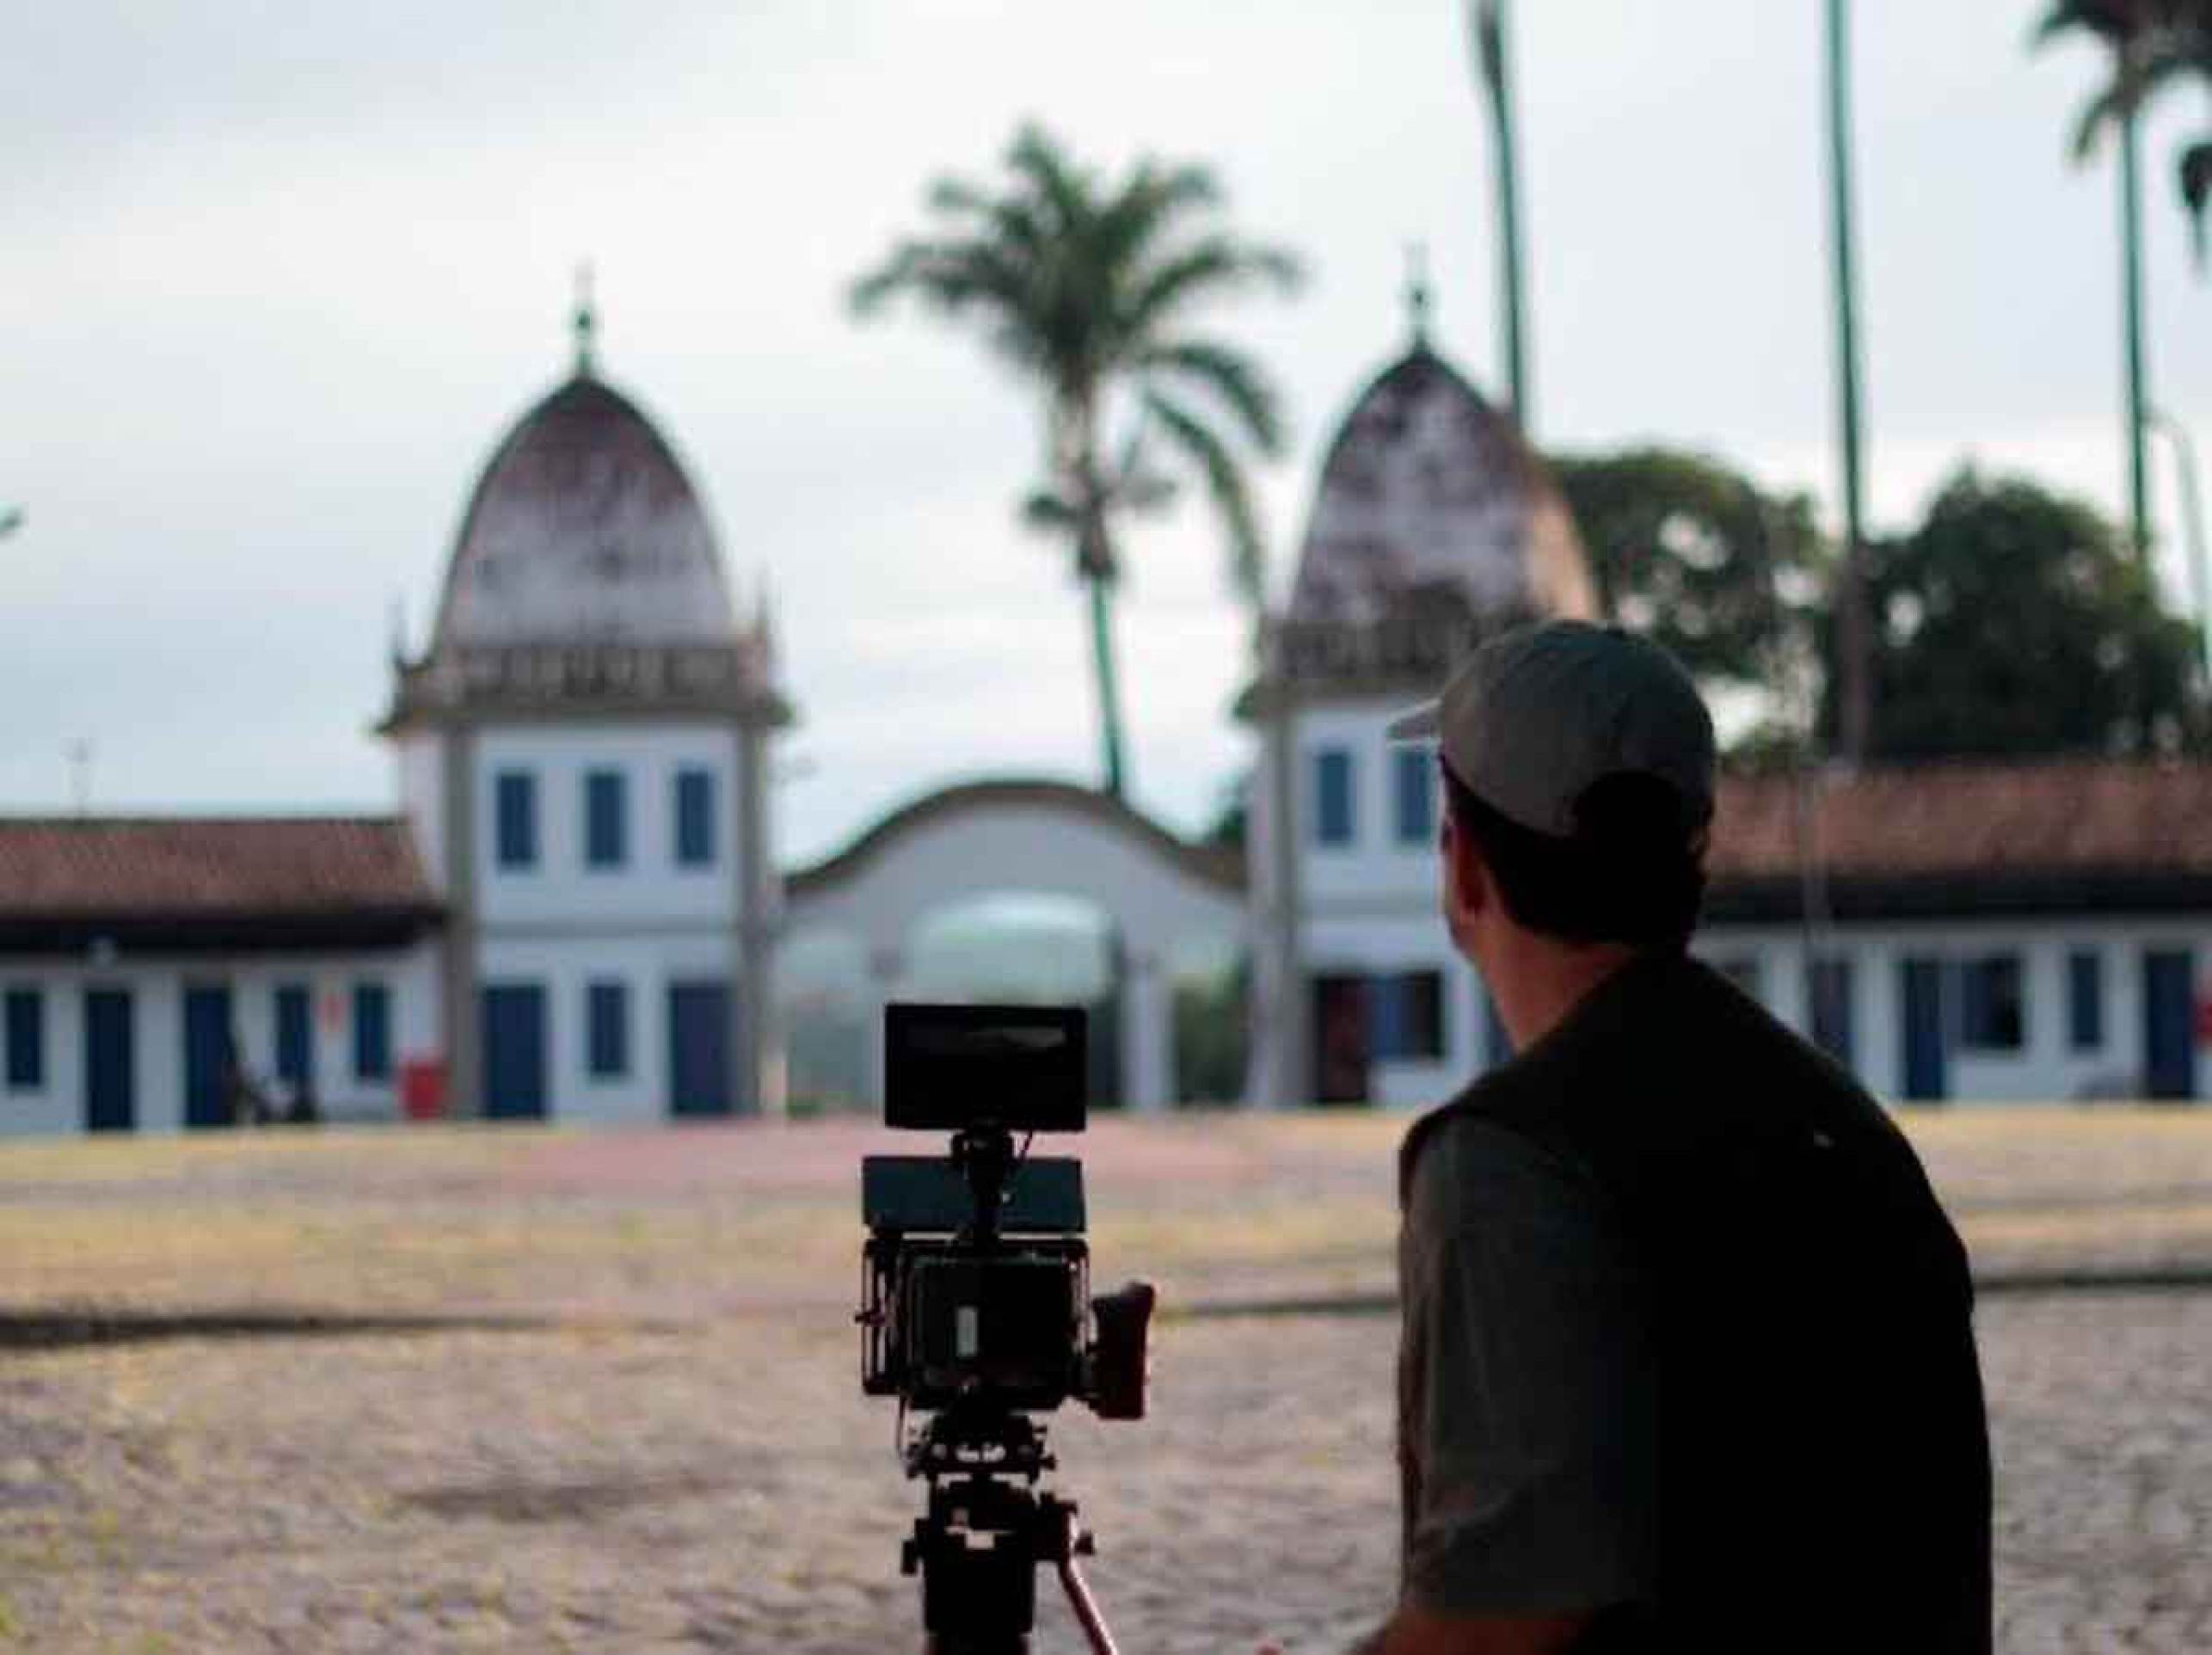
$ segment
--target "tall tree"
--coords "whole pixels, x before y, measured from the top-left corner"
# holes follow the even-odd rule
[[[1525,434],[1533,430],[1532,389],[1525,340],[1526,317],[1516,131],[1507,0],[1468,0],[1470,37],[1491,124],[1499,257],[1502,355],[1514,415]]]
[[[1645,448],[1600,455],[1551,457],[1551,465],[1577,524],[1606,612],[1667,646],[1712,691],[1762,691],[1786,703],[1806,692],[1815,671],[1816,618],[1831,575],[1829,557],[1807,495],[1770,496],[1746,477],[1712,458],[1668,449]]]
[[[2112,77],[2086,105],[2077,125],[2074,145],[2077,159],[2091,155],[2107,127],[2125,126],[2137,110],[2173,86],[2193,81],[2212,91],[2212,0],[2054,0],[2037,30],[2038,41],[2091,34],[2114,48]],[[2185,145],[2177,159],[2177,180],[2182,201],[2190,217],[2199,268],[2212,256],[2212,132]]]
[[[1839,732],[1842,756],[1853,762],[1863,761],[1870,746],[1874,711],[1871,665],[1871,635],[1865,590],[1865,537],[1863,505],[1863,428],[1853,152],[1849,0],[1827,0],[1825,39],[1828,75],[1828,124],[1841,494],[1845,528],[1843,552],[1837,572],[1837,665],[1842,704]]]
[[[2147,561],[2151,541],[2147,444],[2150,409],[2145,359],[2139,136],[2141,110],[2151,96],[2192,72],[2212,83],[2212,0],[2053,0],[2036,32],[2037,44],[2080,36],[2094,37],[2110,48],[2111,77],[2090,99],[2077,123],[2073,148],[2077,162],[2087,160],[2109,127],[2118,136],[2126,394],[2126,426],[2131,537],[2138,557]],[[2212,189],[2212,141],[2193,145],[2180,159],[2181,188],[2197,230],[2202,261],[2205,206]]]
[[[1983,478],[1969,468],[1945,486],[1913,534],[1882,548],[1871,568],[1878,691],[1884,709],[1875,756],[1892,760],[2154,751],[2203,745],[2207,704],[2192,627],[2163,611],[2150,575],[2101,513],[2022,480]],[[1832,725],[1836,711],[1832,693],[1825,714]]]
[[[1235,588],[1257,606],[1263,584],[1263,536],[1245,473],[1245,450],[1269,458],[1281,452],[1285,427],[1275,385],[1245,352],[1192,329],[1195,316],[1254,287],[1290,291],[1300,279],[1300,264],[1287,250],[1241,239],[1221,226],[1222,192],[1206,168],[1141,159],[1111,182],[1076,162],[1043,130],[1025,125],[1005,153],[1003,186],[996,189],[951,177],[937,180],[926,198],[933,231],[898,243],[883,262],[852,285],[850,303],[863,318],[902,294],[982,331],[989,346],[1042,393],[1045,417],[1044,477],[1022,503],[1023,521],[1066,544],[1088,597],[1106,791],[1122,797],[1128,774],[1111,629],[1110,601],[1122,571],[1115,526],[1123,516],[1159,509],[1175,496],[1179,472],[1197,474],[1226,535]]]

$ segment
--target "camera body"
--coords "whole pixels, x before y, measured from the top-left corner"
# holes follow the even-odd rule
[[[863,1163],[863,1209],[869,1233],[863,1256],[863,1389],[920,1411],[960,1410],[973,1417],[1053,1410],[1074,1398],[1109,1418],[1142,1416],[1145,1338],[1152,1299],[1149,1287],[1091,1300],[1082,1166],[1074,1158],[1032,1157],[1015,1147],[1015,1134],[1082,1131],[1085,1122],[1086,1029],[1079,1008],[900,1005],[886,1008],[886,1124],[903,1129],[952,1131],[945,1157],[869,1156]]]

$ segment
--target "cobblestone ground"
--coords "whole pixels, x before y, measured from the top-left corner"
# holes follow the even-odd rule
[[[0,1150],[0,1292],[20,1348],[0,1353],[0,1646],[104,1655],[281,1651],[857,1652],[916,1648],[917,1603],[894,1560],[917,1500],[892,1461],[893,1410],[856,1394],[850,1129],[685,1136],[366,1141],[151,1148],[136,1156]],[[1264,1635],[1301,1654],[1338,1649],[1386,1603],[1395,1553],[1386,1314],[1183,1319],[1162,1330],[1154,1418],[1134,1426],[1058,1416],[1060,1478],[1102,1539],[1092,1578],[1128,1652],[1247,1652]],[[1980,1314],[1999,1470],[2000,1647],[2011,1652],[2212,1648],[2212,1291],[1994,1293]],[[1361,1288],[1384,1267],[1389,1131],[1229,1123],[1094,1134],[1105,1279],[1140,1269],[1200,1307]],[[2002,1221],[1988,1251],[2019,1266],[2203,1264],[2195,1213],[2212,1194],[2212,1122],[2178,1137],[2164,1119],[1983,1128],[1926,1147],[1963,1221]],[[117,1307],[528,1313],[525,1325],[120,1342],[41,1350],[40,1309],[68,1304],[95,1321]],[[1040,1612],[1039,1655],[1073,1655],[1081,1640],[1051,1595]]]

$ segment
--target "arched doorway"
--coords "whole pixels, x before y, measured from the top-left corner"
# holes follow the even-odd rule
[[[881,1006],[900,998],[926,998],[933,981],[948,998],[986,998],[998,990],[986,982],[963,983],[951,969],[958,951],[961,915],[1027,914],[1041,934],[1060,930],[1071,949],[1079,928],[1063,922],[1078,911],[1097,914],[1108,944],[1112,1012],[1095,1019],[1094,1041],[1112,1044],[1112,1085],[1093,1101],[1148,1110],[1166,1107],[1175,1094],[1174,981],[1177,954],[1195,938],[1235,944],[1246,932],[1242,866],[1238,853],[1189,845],[1125,805],[1088,790],[1047,781],[996,781],[967,784],[928,796],[894,812],[838,855],[792,877],[787,888],[787,920],[791,932],[833,932],[858,942],[867,982],[864,1070],[870,1103],[879,1103]]]

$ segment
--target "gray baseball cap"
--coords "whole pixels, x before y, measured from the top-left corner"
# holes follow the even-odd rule
[[[1392,740],[1437,739],[1446,765],[1478,798],[1532,831],[1564,837],[1576,832],[1576,807],[1585,790],[1603,777],[1623,772],[1653,774],[1671,784],[1683,801],[1686,829],[1704,827],[1713,811],[1716,743],[1710,714],[1686,671],[1663,648],[1615,627],[1560,619],[1515,629],[1480,645],[1435,700],[1393,721],[1387,732]]]

